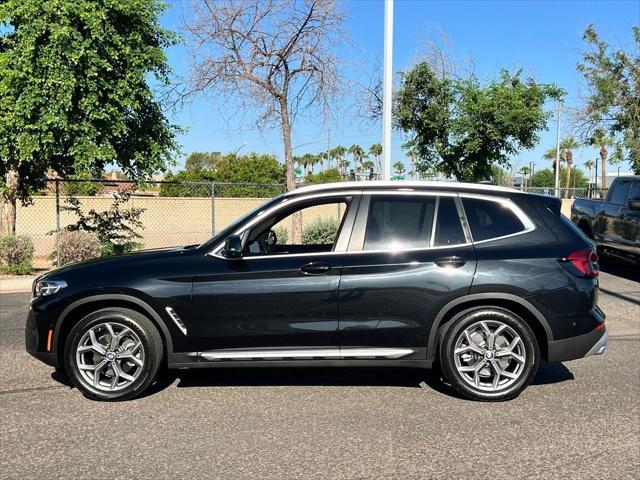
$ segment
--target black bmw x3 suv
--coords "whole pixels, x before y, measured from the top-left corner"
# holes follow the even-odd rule
[[[445,379],[465,397],[477,400],[503,400],[515,397],[532,381],[540,360],[558,362],[603,353],[608,343],[603,313],[598,307],[598,264],[594,246],[560,211],[560,200],[499,187],[458,183],[365,182],[332,184],[302,188],[266,202],[202,245],[151,251],[77,264],[49,272],[35,281],[26,328],[26,349],[35,357],[65,372],[86,397],[101,400],[130,399],[142,393],[156,378],[163,365],[171,369],[208,367],[383,366],[427,368],[438,365]]]

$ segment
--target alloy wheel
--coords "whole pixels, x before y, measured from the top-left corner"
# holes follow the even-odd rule
[[[136,381],[143,370],[145,359],[144,347],[137,333],[127,326],[117,322],[107,321],[90,327],[81,337],[76,349],[76,365],[80,373],[80,378],[89,386],[95,389],[106,392],[113,392],[122,390],[128,387]]]
[[[460,377],[469,385],[482,391],[495,392],[510,387],[519,380],[525,370],[527,355],[525,344],[515,330],[505,323],[495,320],[483,320],[472,324],[460,333],[455,343],[454,354],[455,366]]]

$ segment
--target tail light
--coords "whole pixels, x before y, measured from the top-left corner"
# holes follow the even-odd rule
[[[568,270],[575,275],[580,277],[591,278],[595,278],[599,275],[598,256],[594,250],[588,249],[584,249],[576,251],[561,259],[561,261],[565,266],[569,266]]]

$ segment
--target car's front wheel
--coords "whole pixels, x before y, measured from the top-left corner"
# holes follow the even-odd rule
[[[496,307],[483,307],[466,311],[454,318],[441,343],[440,354],[440,362],[445,377],[457,391],[465,397],[473,400],[498,401],[514,398],[528,386],[537,371],[539,360],[539,348],[535,336],[525,321],[511,311]]]
[[[89,314],[77,323],[71,331],[65,344],[64,356],[66,371],[77,388],[87,397],[96,400],[121,400],[130,399],[141,394],[156,378],[162,362],[163,354],[163,346],[161,337],[154,324],[145,316],[135,311],[123,308],[105,308]]]

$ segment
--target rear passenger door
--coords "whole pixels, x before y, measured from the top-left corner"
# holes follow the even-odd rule
[[[414,192],[382,192],[363,196],[358,212],[347,255],[344,260],[339,290],[339,336],[341,348],[345,353],[351,348],[377,347],[376,357],[385,358],[425,359],[427,339],[432,322],[442,307],[455,298],[467,294],[471,284],[476,264],[474,250],[462,227],[461,220],[462,211],[456,194],[421,194]]]

